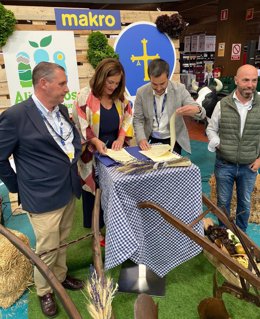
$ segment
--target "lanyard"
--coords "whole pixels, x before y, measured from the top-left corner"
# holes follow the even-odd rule
[[[59,131],[61,132],[57,132],[56,130],[48,120],[40,109],[38,108],[39,111],[42,117],[45,122],[49,127],[60,139],[61,144],[64,146],[66,141],[70,134],[69,134],[67,138],[64,138],[63,135],[63,130],[62,126],[63,124],[61,120],[60,111],[56,112],[56,116],[59,124]],[[71,133],[72,129],[70,132]]]
[[[165,108],[167,96],[167,94],[165,94],[163,100],[161,113],[159,119],[158,117],[157,108],[155,96],[154,94],[154,109],[155,117],[159,128],[159,125],[161,118],[163,114],[163,112]]]

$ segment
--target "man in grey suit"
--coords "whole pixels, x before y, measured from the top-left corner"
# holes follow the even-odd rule
[[[195,102],[183,84],[175,82],[169,81],[169,64],[165,61],[161,59],[156,59],[151,61],[148,67],[148,74],[150,78],[150,83],[146,84],[137,90],[134,108],[133,124],[137,143],[142,150],[146,150],[150,148],[150,143],[157,143],[170,144],[170,127],[169,123],[172,115],[176,110],[176,119],[175,123],[176,141],[174,151],[180,154],[182,149],[190,153],[191,149],[188,132],[184,121],[183,116],[190,116],[199,119],[205,118],[206,114],[205,109]]]
[[[54,63],[41,62],[33,70],[32,78],[34,89],[34,93],[29,99],[11,107],[1,114],[0,119],[0,177],[11,193],[19,193],[22,206],[28,213],[36,238],[36,254],[59,247],[67,238],[72,226],[76,198],[81,196],[81,187],[77,169],[77,161],[81,153],[81,146],[80,137],[74,125],[70,120],[67,108],[62,103],[68,90],[67,79],[64,68]],[[83,288],[83,281],[67,276],[66,249],[52,251],[42,257],[42,259],[52,271],[65,288],[75,290]],[[51,317],[57,315],[57,308],[52,289],[36,267],[34,273],[34,278],[37,294],[39,296],[42,310],[45,315]],[[16,171],[10,166],[9,158],[13,154]]]

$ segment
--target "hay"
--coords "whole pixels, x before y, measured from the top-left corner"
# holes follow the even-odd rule
[[[256,180],[255,186],[251,197],[251,210],[249,220],[249,222],[254,223],[260,224],[260,174],[258,174]],[[216,185],[215,175],[212,175],[209,181],[210,186],[211,190],[210,194],[210,198],[213,202],[213,203],[217,204]],[[236,186],[234,185],[233,193],[232,197],[231,206],[231,216],[235,216],[236,212],[237,201],[236,192]]]
[[[4,236],[0,234],[0,296],[0,307],[7,308],[11,306],[23,293],[28,286],[28,285],[32,283],[32,275],[33,267],[29,260]],[[29,247],[29,239],[23,234],[19,232],[14,230],[9,230],[24,242]]]
[[[2,224],[2,198],[0,194],[0,224]]]

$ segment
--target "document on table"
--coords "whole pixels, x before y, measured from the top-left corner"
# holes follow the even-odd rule
[[[177,159],[178,159],[182,156],[172,153],[171,150],[171,145],[167,144],[159,144],[155,145],[151,145],[151,148],[148,150],[144,151],[140,151],[140,153],[146,156],[155,162],[162,162],[169,161]]]
[[[170,140],[171,146],[171,150],[172,152],[176,141],[176,135],[175,126],[176,114],[176,110],[172,115],[170,119]]]
[[[113,159],[115,161],[121,163],[126,163],[130,161],[136,160],[136,158],[131,155],[123,148],[121,150],[117,150],[117,151],[111,149],[107,149],[106,155]]]

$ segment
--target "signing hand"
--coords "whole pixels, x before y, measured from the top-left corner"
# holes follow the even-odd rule
[[[124,142],[124,138],[120,138],[120,136],[118,139],[113,142],[112,146],[112,150],[121,150],[123,146]]]
[[[91,144],[94,145],[98,153],[102,155],[106,155],[106,149],[107,151],[106,144],[99,139],[95,137],[96,138],[91,139]]]
[[[141,150],[145,150],[143,151],[148,150],[152,147],[151,146],[146,139],[141,140],[139,143],[139,148],[140,146]]]

